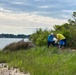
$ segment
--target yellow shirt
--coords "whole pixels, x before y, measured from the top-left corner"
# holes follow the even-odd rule
[[[57,34],[57,39],[62,40],[66,38],[61,34]]]

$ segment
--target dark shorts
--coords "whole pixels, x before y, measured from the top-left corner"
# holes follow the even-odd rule
[[[55,46],[55,42],[54,41],[52,42],[48,41],[48,47],[52,44],[54,46]]]

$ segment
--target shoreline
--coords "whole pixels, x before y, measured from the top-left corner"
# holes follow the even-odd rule
[[[30,75],[29,71],[28,73],[26,73],[20,72],[20,70],[16,68],[13,68],[13,67],[9,69],[8,65],[5,63],[0,63],[0,75]]]

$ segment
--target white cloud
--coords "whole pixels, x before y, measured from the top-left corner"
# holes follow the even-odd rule
[[[37,1],[42,1],[40,0],[34,0]]]
[[[22,2],[10,2],[13,4],[25,4]]]
[[[3,12],[13,12],[11,10],[7,10],[3,8],[0,7],[0,13]]]
[[[51,6],[44,5],[43,6],[39,6],[39,8],[49,8]]]
[[[62,12],[68,13],[72,13],[76,10],[62,10]]]
[[[53,8],[58,7],[60,6],[56,6],[53,4],[49,5],[42,5],[37,7],[42,8]]]
[[[0,33],[5,33],[9,34],[7,33],[12,34],[27,34],[25,35],[30,34],[31,34],[36,31],[36,28],[27,28],[14,26],[8,26],[4,25],[6,26],[3,25],[1,26],[0,27]]]
[[[57,24],[61,24],[67,22],[67,20],[53,19],[55,18],[45,17],[41,16],[27,13],[18,13],[20,14],[14,13],[6,13],[0,12],[0,32],[5,32],[9,33],[7,32],[12,33],[16,33],[14,34],[19,33],[25,33],[26,34],[31,33],[37,29],[35,28],[53,28],[53,25]]]
[[[25,2],[21,1],[9,1],[9,3],[19,5],[31,5],[31,4],[26,2],[25,0]]]

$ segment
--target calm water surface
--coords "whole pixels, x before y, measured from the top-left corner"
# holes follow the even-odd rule
[[[14,42],[17,42],[23,39],[21,38],[0,38],[0,51],[2,49],[7,45]],[[24,41],[28,41],[28,39],[24,39]]]

